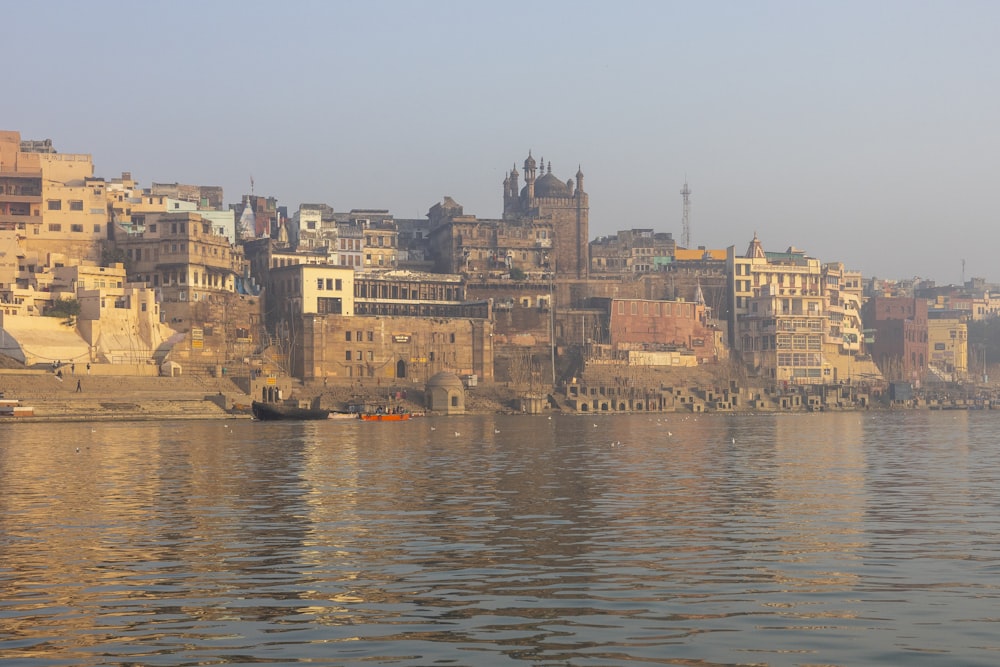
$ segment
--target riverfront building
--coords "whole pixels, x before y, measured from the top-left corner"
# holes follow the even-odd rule
[[[782,253],[766,253],[756,233],[744,256],[737,256],[732,245],[727,251],[727,270],[730,286],[730,309],[729,328],[733,348],[745,364],[762,378],[780,385],[797,384],[828,384],[861,379],[873,381],[880,377],[878,370],[865,352],[860,312],[862,288],[860,272],[846,271],[840,263],[823,264],[793,247]]]

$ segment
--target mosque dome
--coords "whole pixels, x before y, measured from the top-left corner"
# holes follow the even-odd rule
[[[567,185],[549,171],[535,182],[535,197],[567,197],[573,195]]]

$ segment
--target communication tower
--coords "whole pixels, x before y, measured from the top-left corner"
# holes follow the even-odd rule
[[[682,229],[682,240],[685,248],[690,248],[691,239],[690,238],[690,196],[691,192],[689,188],[686,180],[680,192],[682,196],[683,200]]]

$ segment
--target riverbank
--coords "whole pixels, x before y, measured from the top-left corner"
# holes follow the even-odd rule
[[[222,419],[250,418],[248,407],[252,400],[238,379],[192,375],[175,377],[130,374],[128,368],[96,364],[88,375],[85,368],[65,368],[61,378],[50,370],[0,367],[0,394],[7,399],[15,399],[34,409],[31,417],[3,417],[0,423],[21,420],[46,421],[120,421]],[[907,409],[953,410],[996,409],[1000,403],[990,397],[924,392],[908,401],[879,400],[850,387],[812,388],[797,388],[784,392],[760,393],[747,390],[725,391],[703,386],[713,378],[675,374],[657,380],[652,388],[628,386],[607,379],[564,386],[561,391],[545,396],[544,413],[587,414],[626,414],[640,412],[741,413]],[[318,400],[322,407],[337,411],[347,410],[352,405],[388,402],[414,413],[424,412],[426,404],[423,388],[417,384],[383,385],[377,381],[336,384],[316,380],[305,383],[295,381],[290,397],[303,400]],[[518,392],[504,384],[484,384],[466,389],[465,406],[467,414],[520,413]]]

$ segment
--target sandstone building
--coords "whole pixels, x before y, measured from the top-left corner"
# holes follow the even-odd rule
[[[589,248],[589,196],[584,190],[584,175],[579,168],[574,179],[563,182],[553,174],[550,161],[547,168],[543,160],[540,175],[535,161],[530,152],[523,165],[525,182],[523,188],[519,187],[519,175],[515,166],[507,175],[504,181],[504,202],[503,217],[504,221],[545,222],[551,224],[554,236],[553,259],[554,269],[560,277],[587,278],[590,269]]]

